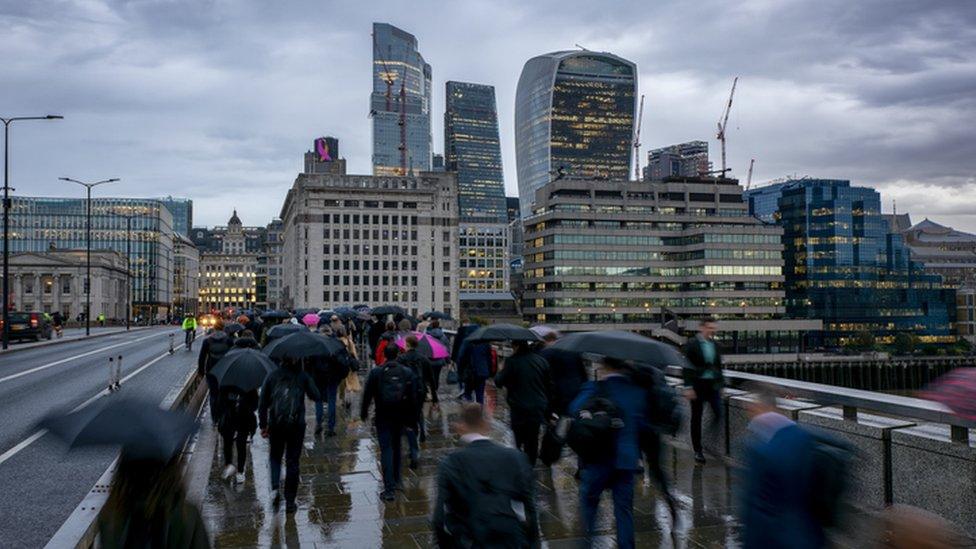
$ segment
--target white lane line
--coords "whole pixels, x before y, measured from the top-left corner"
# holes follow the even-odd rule
[[[0,455],[0,465],[11,458],[47,433],[47,429],[41,429],[31,435],[16,445]],[[121,385],[154,364],[171,354],[167,352],[141,366],[137,369],[124,377],[119,381]],[[108,390],[104,389],[71,410],[70,413],[76,412],[88,406],[99,399],[110,394]],[[174,348],[174,352],[184,346],[180,344]]]
[[[62,364],[115,348],[136,343],[150,338],[157,337],[162,334],[157,333],[151,335],[135,339],[136,340],[127,341],[104,347],[56,361],[1,378],[0,383],[6,382]]]

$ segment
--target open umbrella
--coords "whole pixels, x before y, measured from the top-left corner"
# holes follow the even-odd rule
[[[302,323],[310,328],[315,328],[320,324],[321,318],[318,314],[309,312],[302,317]]]
[[[482,327],[474,331],[466,340],[473,342],[508,341],[522,341],[535,342],[540,341],[539,337],[529,329],[510,324],[498,323]]]
[[[600,331],[598,332],[583,332],[568,334],[548,347],[552,349],[561,349],[578,353],[594,354],[644,364],[661,368],[672,366],[686,367],[687,363],[683,355],[675,348],[665,343],[648,338],[631,332],[621,331]]]
[[[184,413],[164,410],[158,407],[158,403],[146,399],[117,397],[110,399],[103,399],[77,412],[50,415],[41,421],[40,425],[65,442],[71,448],[86,446],[119,446],[128,459],[150,459],[166,462],[178,453],[195,428],[194,417]]]
[[[394,305],[384,305],[371,310],[371,314],[380,316],[385,315],[398,315],[409,316],[406,310],[398,306]]]
[[[922,394],[923,397],[940,403],[944,405],[957,415],[966,419],[976,421],[976,367],[959,367],[933,381]]]
[[[297,324],[286,323],[273,326],[265,333],[268,342],[278,339],[290,334],[299,332],[308,331],[307,327]]]
[[[233,387],[245,392],[258,389],[263,383],[266,377],[276,366],[268,356],[259,351],[252,349],[234,349],[224,355],[210,371],[210,375],[214,376],[220,387]]]
[[[278,310],[273,310],[264,313],[260,315],[260,318],[266,320],[282,320],[290,318],[292,315],[284,311]]]
[[[275,340],[264,348],[263,352],[272,358],[277,359],[288,358],[293,359],[318,358],[326,358],[334,356],[345,350],[345,346],[336,339],[307,331],[297,332]]]
[[[438,311],[430,311],[423,313],[422,318],[434,319],[445,320],[453,320],[450,314]]]
[[[237,322],[233,322],[231,323],[225,324],[224,329],[225,333],[232,336],[243,331],[247,328],[241,324]]]
[[[549,326],[543,325],[537,325],[529,328],[532,332],[536,334],[540,339],[544,339],[554,333],[556,337],[559,337],[559,331]]]
[[[450,350],[439,341],[425,333],[417,332],[412,333],[418,340],[418,352],[423,356],[429,359],[438,360],[450,357]],[[396,343],[401,349],[406,349],[406,337],[401,336],[397,338]]]

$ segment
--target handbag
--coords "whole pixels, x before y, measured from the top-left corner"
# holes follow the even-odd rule
[[[449,384],[455,385],[459,383],[459,377],[456,369],[452,366],[448,371],[446,377],[446,383]]]

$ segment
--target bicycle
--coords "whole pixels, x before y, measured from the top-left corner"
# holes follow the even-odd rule
[[[185,330],[185,345],[188,352],[192,352],[192,344],[195,339],[196,331],[194,328]]]

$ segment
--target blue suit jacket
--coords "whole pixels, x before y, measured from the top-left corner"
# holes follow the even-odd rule
[[[635,384],[628,377],[615,375],[598,382],[590,381],[584,384],[579,393],[570,405],[569,412],[574,416],[597,392],[597,383],[603,384],[608,398],[618,407],[625,425],[617,434],[616,453],[614,467],[620,470],[639,470],[640,448],[640,434],[647,426],[647,398],[645,390]]]

